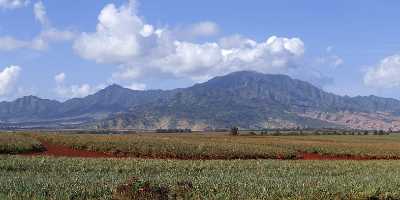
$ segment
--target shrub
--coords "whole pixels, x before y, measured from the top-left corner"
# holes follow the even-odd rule
[[[239,135],[239,128],[237,127],[232,127],[230,132],[231,134],[231,135],[235,136]]]

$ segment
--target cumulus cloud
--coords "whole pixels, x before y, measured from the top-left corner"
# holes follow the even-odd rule
[[[385,58],[382,60],[380,62],[377,66],[370,68],[366,73],[364,77],[364,83],[368,86],[382,88],[390,88],[399,87],[400,85],[400,54],[396,54]]]
[[[265,41],[258,43],[249,39],[243,39],[243,41],[236,44],[232,43],[228,45],[227,44],[209,43],[199,44],[175,41],[174,44],[175,48],[170,54],[155,61],[154,65],[159,66],[161,70],[167,73],[171,73],[177,76],[187,76],[200,81],[209,77],[222,74],[240,70],[253,70],[271,73],[282,73],[287,72],[287,69],[295,65],[295,61],[304,54],[304,43],[298,38],[288,38],[272,36]],[[223,48],[222,46],[229,46],[229,48]],[[247,45],[242,45],[247,42]]]
[[[30,1],[28,0],[0,0],[0,8],[5,9],[14,9],[24,7],[28,5]]]
[[[197,81],[203,81],[211,77],[239,70],[253,70],[271,73],[286,73],[289,68],[296,67],[297,61],[301,59],[305,50],[303,41],[299,38],[291,38],[272,36],[260,42],[237,35],[230,37],[222,38],[217,42],[198,43],[184,40],[173,30],[166,28],[159,28],[145,22],[136,12],[135,1],[131,0],[128,4],[118,7],[113,4],[106,5],[99,14],[96,32],[90,33],[82,33],[74,43],[74,49],[78,55],[86,59],[95,61],[99,63],[110,63],[122,66],[112,76],[112,80],[137,80],[150,74],[155,75],[165,74],[177,77],[187,77]],[[192,34],[199,36],[210,36],[219,32],[218,26],[212,22],[206,21],[189,26]]]
[[[14,85],[16,82],[18,77],[21,70],[22,69],[18,66],[8,66],[10,67],[6,67],[3,71],[0,71],[0,96],[7,95],[14,86]]]
[[[80,37],[75,41],[74,46],[75,51],[84,58],[101,63],[118,62],[127,62],[133,59],[134,57],[139,55],[142,49],[141,43],[143,39],[152,35],[154,31],[153,26],[144,24],[142,20],[135,14],[135,8],[134,1],[130,1],[130,3],[117,8],[114,4],[110,4],[104,7],[98,17],[97,31],[94,33],[82,33]]]
[[[299,38],[291,38],[275,36],[266,37],[264,41],[259,41],[239,35],[223,37],[214,42],[196,42],[187,37],[188,32],[199,37],[215,35],[220,31],[215,23],[206,21],[180,28],[172,28],[158,27],[147,23],[138,15],[134,0],[129,3],[118,7],[113,4],[106,5],[99,14],[96,32],[90,33],[83,33],[74,41],[74,51],[83,58],[100,63],[110,63],[120,66],[112,75],[110,82],[121,84],[127,87],[136,88],[139,83],[145,89],[145,85],[140,83],[150,76],[168,78],[187,78],[197,82],[203,82],[215,76],[241,70],[252,70],[267,73],[276,73],[295,74],[299,71],[304,72],[303,59],[305,51],[304,42]],[[334,64],[340,65],[342,61],[339,57]],[[176,30],[183,30],[185,36],[180,35]],[[314,80],[321,80],[320,76]]]
[[[93,87],[88,84],[83,84],[77,85],[79,84],[67,85],[65,81],[67,77],[65,73],[60,73],[56,75],[55,74],[54,79],[56,83],[56,87],[55,91],[57,95],[63,98],[77,98],[84,97],[88,95],[92,94],[99,90],[103,86]]]

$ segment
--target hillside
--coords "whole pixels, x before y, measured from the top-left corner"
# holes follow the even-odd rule
[[[377,96],[356,97],[341,96],[326,92],[306,82],[290,78],[289,76],[264,74],[250,71],[242,71],[214,78],[206,82],[186,88],[166,91],[160,90],[136,91],[124,88],[117,85],[112,85],[92,95],[82,98],[77,98],[62,102],[43,99],[31,96],[18,99],[12,102],[0,102],[0,118],[3,123],[17,123],[38,122],[42,124],[50,124],[56,121],[62,125],[62,121],[75,124],[80,127],[152,129],[163,128],[189,128],[201,130],[211,128],[227,128],[233,126],[239,126],[245,128],[310,127],[341,127],[365,129],[387,129],[391,128],[396,130],[400,128],[400,101],[394,99],[375,97]]]

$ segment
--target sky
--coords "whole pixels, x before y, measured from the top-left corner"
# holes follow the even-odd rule
[[[317,0],[256,0],[250,1],[206,0],[198,1],[176,0],[87,0],[81,1],[59,0],[0,0],[0,100],[12,100],[23,96],[32,95],[61,101],[75,97],[85,97],[113,83],[137,90],[182,88],[206,81],[213,77],[227,74],[235,71],[250,70],[274,74],[286,74],[298,79],[305,80],[327,91],[341,95],[358,96],[374,95],[400,99],[400,31],[398,19],[400,19],[400,1],[352,0],[321,1]]]

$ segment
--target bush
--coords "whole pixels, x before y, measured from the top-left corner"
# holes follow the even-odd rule
[[[239,128],[237,127],[232,127],[230,132],[231,134],[231,135],[235,136],[239,135]]]
[[[268,130],[265,129],[261,131],[261,135],[268,135]]]

